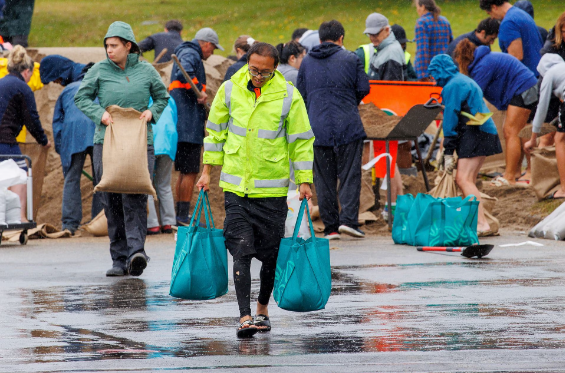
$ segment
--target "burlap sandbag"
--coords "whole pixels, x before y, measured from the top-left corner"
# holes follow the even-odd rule
[[[444,172],[439,181],[433,189],[427,193],[436,198],[449,198],[458,196],[457,186],[456,185],[453,174],[451,174]]]
[[[560,182],[555,151],[555,146],[535,149],[531,152],[531,167],[532,171],[531,182],[531,186],[539,201],[551,195],[560,188]]]
[[[372,181],[371,170],[362,172],[361,189],[360,198],[360,204],[359,213],[365,212],[372,208],[375,204],[375,196],[372,185]]]
[[[156,193],[153,187],[148,169],[147,152],[147,122],[139,119],[141,113],[131,108],[125,109],[112,105],[107,108],[114,122],[106,128],[103,150],[103,172],[101,182],[95,187],[94,192],[106,192],[130,194],[145,194],[152,195],[157,198]]]
[[[490,197],[488,194],[481,193],[481,203],[482,203],[486,219],[494,235],[498,235],[500,228],[500,223],[498,219],[492,215],[492,212],[498,199],[494,197]]]
[[[103,209],[95,218],[91,220],[91,222],[85,225],[84,228],[86,231],[97,237],[102,236],[108,236],[108,226],[107,219]]]

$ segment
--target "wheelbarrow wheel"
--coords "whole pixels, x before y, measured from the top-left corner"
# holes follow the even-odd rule
[[[19,241],[21,245],[26,245],[28,241],[28,235],[27,231],[25,231],[21,233],[19,237]]]

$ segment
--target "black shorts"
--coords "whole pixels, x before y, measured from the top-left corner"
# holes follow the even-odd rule
[[[513,97],[509,103],[510,105],[526,109],[535,112],[537,105],[538,101],[536,100],[527,104],[524,99],[525,96],[531,102],[532,97],[536,97],[538,91],[537,86],[534,86],[522,93],[518,94]]]
[[[558,120],[556,125],[557,131],[557,132],[564,133],[565,133],[565,102],[562,102],[559,108]]]
[[[179,142],[177,145],[177,150],[175,158],[175,170],[181,172],[181,174],[196,174],[200,172],[201,156],[202,145],[185,142]]]
[[[502,153],[502,148],[498,134],[492,134],[481,131],[479,126],[465,126],[463,131],[460,136],[457,148],[457,154],[459,158],[470,158],[482,156],[489,156]]]

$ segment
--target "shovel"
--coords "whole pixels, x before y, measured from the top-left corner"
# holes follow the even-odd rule
[[[461,110],[461,115],[470,119],[466,124],[469,125],[481,125],[485,123],[488,119],[492,117],[493,113],[478,113],[475,115],[462,111]],[[445,110],[445,106],[440,104],[438,100],[432,97],[423,106],[427,108],[440,107]]]
[[[466,247],[418,247],[417,250],[419,251],[442,252],[461,252],[461,255],[469,258],[476,257],[480,258],[489,254],[494,247],[494,245],[483,244],[485,245],[474,245]]]

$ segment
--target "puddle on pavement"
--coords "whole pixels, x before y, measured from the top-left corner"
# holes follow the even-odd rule
[[[211,301],[200,302],[174,299],[168,296],[168,282],[150,282],[137,278],[122,279],[107,285],[55,287],[29,291],[19,290],[12,295],[20,300],[20,308],[13,311],[25,321],[18,325],[19,334],[32,346],[14,351],[14,355],[27,356],[31,362],[77,361],[112,359],[142,359],[215,355],[284,355],[318,353],[356,353],[360,352],[492,349],[564,348],[565,323],[560,316],[565,297],[557,296],[565,283],[564,278],[522,279],[498,278],[493,280],[408,282],[397,285],[360,280],[354,274],[356,270],[378,269],[378,266],[336,267],[332,272],[332,296],[326,310],[302,314],[281,311],[273,312],[273,333],[259,334],[253,339],[240,341],[235,338],[235,316],[237,305],[232,284],[228,295]],[[489,262],[482,261],[473,263],[456,263],[460,266],[490,266]],[[516,286],[528,292],[528,300],[520,299]],[[539,286],[550,290],[547,295],[537,294]],[[488,295],[483,302],[475,300],[481,292]],[[253,295],[257,294],[259,281],[253,281]],[[508,288],[513,288],[514,297],[505,297]],[[432,263],[439,271],[443,265]]]

